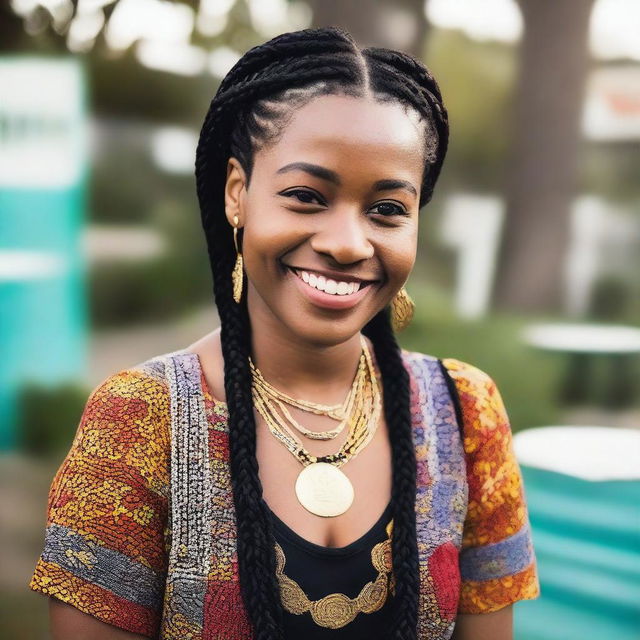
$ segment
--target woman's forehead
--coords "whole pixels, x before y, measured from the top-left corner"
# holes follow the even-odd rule
[[[315,98],[294,113],[276,142],[266,147],[255,156],[256,166],[272,172],[291,162],[313,162],[325,166],[354,168],[354,162],[363,169],[377,168],[400,171],[420,177],[424,162],[424,129],[413,111],[396,102],[379,102],[374,99],[329,95]]]

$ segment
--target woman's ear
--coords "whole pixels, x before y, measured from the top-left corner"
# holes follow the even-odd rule
[[[245,219],[244,212],[244,198],[246,194],[246,175],[238,160],[234,157],[230,157],[227,166],[227,175],[225,189],[225,214],[230,225],[234,226],[234,218],[236,215],[239,222],[237,226],[242,228]]]

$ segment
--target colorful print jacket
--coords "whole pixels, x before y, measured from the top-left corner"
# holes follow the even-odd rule
[[[50,489],[45,543],[29,588],[59,599],[107,623],[135,633],[164,640],[250,640],[253,634],[240,596],[234,508],[230,476],[226,405],[211,396],[197,355],[182,350],[158,356],[107,378],[89,397],[71,448]],[[520,470],[513,454],[510,425],[497,386],[486,373],[462,361],[403,351],[404,362],[410,376],[411,406],[417,466],[416,516],[420,574],[419,639],[444,640],[451,637],[457,614],[492,612],[518,600],[534,598],[540,593]]]

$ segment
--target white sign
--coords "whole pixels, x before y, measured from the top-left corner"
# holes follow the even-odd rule
[[[586,137],[592,140],[612,140],[625,141],[640,140],[640,65],[628,65],[596,69],[590,76],[583,117],[583,131]]]
[[[74,58],[57,59],[30,57],[8,57],[0,60],[0,188],[65,188],[78,184],[84,165],[86,133],[81,115],[84,107],[84,79],[80,63]]]

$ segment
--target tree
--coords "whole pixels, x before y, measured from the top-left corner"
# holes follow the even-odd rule
[[[312,27],[339,26],[345,28],[354,36],[360,46],[376,46],[399,49],[411,54],[419,59],[423,58],[425,41],[428,29],[423,0],[309,0],[313,15]]]
[[[562,303],[564,264],[568,242],[571,205],[575,192],[580,141],[580,118],[589,60],[587,41],[589,21],[594,0],[518,0],[524,20],[524,32],[520,53],[520,70],[518,78],[510,169],[508,173],[506,193],[506,215],[503,241],[498,264],[495,301],[499,307],[527,311],[556,311]]]

